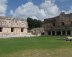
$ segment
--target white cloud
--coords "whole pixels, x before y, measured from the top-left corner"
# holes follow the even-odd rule
[[[31,2],[29,2],[23,5],[18,7],[15,11],[14,16],[19,17],[25,17],[23,18],[32,17],[36,17],[37,19],[36,15],[38,14],[39,10],[39,8]]]
[[[53,17],[59,15],[60,11],[58,7],[56,7],[58,6],[54,4],[54,0],[52,3],[52,0],[47,0],[49,1],[44,1],[46,2],[41,4],[41,8],[44,9],[45,13],[47,18]]]
[[[13,10],[10,10],[10,15],[13,15],[14,14]]]
[[[43,19],[52,17],[57,16],[60,12],[58,7],[56,7],[58,6],[54,4],[54,0],[52,3],[52,0],[47,0],[49,1],[46,1],[39,6],[34,5],[32,2],[29,2],[18,7],[15,11],[13,15],[13,16],[18,17],[24,17],[25,18],[30,17],[40,19],[42,20]]]
[[[0,0],[0,16],[5,16],[7,8],[7,0]]]

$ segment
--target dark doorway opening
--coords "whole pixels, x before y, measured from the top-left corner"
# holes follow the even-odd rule
[[[69,29],[67,32],[67,35],[70,35],[71,33]]]
[[[64,26],[64,22],[62,22],[62,26]]]
[[[63,35],[65,35],[65,31],[62,31]]]
[[[43,33],[40,34],[43,35],[44,35],[44,31]]]
[[[52,32],[48,31],[48,35],[51,35],[51,33]]]
[[[14,32],[14,28],[11,28],[11,32]]]
[[[21,28],[21,32],[25,31],[24,30],[24,28]]]
[[[0,26],[0,32],[2,32],[2,28]]]
[[[61,32],[59,31],[57,31],[57,35],[61,35]]]
[[[55,35],[55,31],[52,31],[52,35]]]

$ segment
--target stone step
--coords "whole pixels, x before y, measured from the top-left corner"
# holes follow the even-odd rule
[[[3,33],[5,34],[0,34],[0,38],[4,38],[15,37],[33,37],[36,36],[31,34],[31,33],[19,34],[15,34]]]

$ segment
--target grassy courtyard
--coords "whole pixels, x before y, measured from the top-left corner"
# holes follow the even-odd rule
[[[16,38],[4,39],[0,39],[0,57],[72,57],[72,42],[68,42],[70,41],[66,42],[65,40],[57,40],[57,38],[62,38],[60,39],[67,37],[65,36],[40,36],[42,37],[38,37],[26,38]]]

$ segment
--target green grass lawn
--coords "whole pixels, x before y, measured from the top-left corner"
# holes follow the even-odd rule
[[[65,56],[69,57],[72,57],[72,42],[68,42],[70,41],[66,42],[65,40],[57,40],[57,38],[64,38],[67,36],[40,36],[42,37],[38,37],[26,38],[16,38],[4,39],[0,39],[0,57],[43,57],[41,56],[46,57],[67,57]]]

